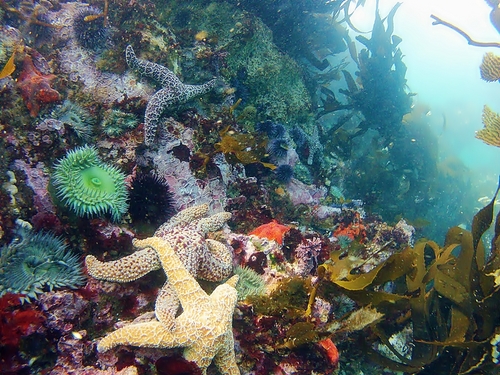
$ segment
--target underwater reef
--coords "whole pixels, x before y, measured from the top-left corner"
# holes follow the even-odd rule
[[[376,13],[372,33],[354,38],[349,10],[354,1],[134,1],[123,3],[113,0],[85,2],[0,0],[0,323],[1,374],[203,374],[282,375],[331,374],[496,374],[500,360],[498,303],[500,278],[498,250],[499,216],[493,224],[495,198],[474,216],[467,169],[458,160],[438,160],[437,140],[408,89],[401,40],[393,32],[398,4],[386,15]],[[500,146],[498,114],[485,106],[483,126],[476,136],[489,144]],[[481,69],[482,79],[498,82],[498,57],[486,55]]]

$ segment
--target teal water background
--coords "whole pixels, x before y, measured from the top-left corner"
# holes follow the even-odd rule
[[[481,117],[483,106],[487,105],[495,112],[500,112],[500,86],[498,82],[486,82],[481,80],[479,68],[484,54],[488,52],[498,53],[498,48],[470,46],[464,38],[454,31],[441,25],[432,25],[431,13],[457,26],[466,32],[475,40],[483,42],[499,42],[500,35],[490,22],[489,15],[491,9],[484,0],[410,0],[404,1],[395,16],[395,34],[402,38],[401,48],[404,55],[404,62],[408,68],[406,76],[409,88],[413,92],[418,94],[413,101],[431,106],[428,120],[439,139],[439,153],[441,161],[450,156],[457,156],[471,171],[473,193],[478,199],[494,192],[500,169],[500,149],[485,144],[480,140],[474,138],[475,131],[482,129]],[[372,30],[375,1],[367,1],[363,7],[358,7],[352,17],[354,25],[364,31]],[[379,10],[382,17],[386,16],[396,1],[380,0]],[[443,129],[443,114],[446,118],[446,125]]]

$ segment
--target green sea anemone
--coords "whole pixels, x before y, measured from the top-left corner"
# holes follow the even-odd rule
[[[69,100],[65,100],[62,104],[55,107],[55,109],[51,112],[51,116],[69,126],[74,131],[78,138],[82,139],[84,141],[88,141],[92,138],[93,132],[93,127],[95,124],[95,118],[91,115],[89,111]]]
[[[1,248],[0,259],[0,296],[8,293],[23,294],[21,301],[29,301],[45,291],[51,291],[56,288],[65,287],[76,288],[85,282],[79,257],[70,251],[63,240],[47,232],[34,233],[30,231],[23,230],[20,236],[10,244]]]
[[[52,183],[60,200],[80,217],[101,216],[110,214],[113,221],[118,221],[127,210],[127,203],[128,193],[125,183],[125,175],[115,167],[104,163],[99,159],[96,147],[85,146],[69,151],[65,157],[57,162],[52,177]]]
[[[249,267],[245,267],[237,266],[234,271],[235,274],[239,276],[239,280],[236,286],[236,288],[238,295],[238,300],[243,300],[250,296],[256,296],[260,295],[264,292],[265,288],[265,282],[263,278],[256,272]]]
[[[118,110],[110,110],[105,111],[103,121],[101,125],[102,129],[108,136],[112,137],[116,137],[120,136],[126,132],[130,130],[134,129],[138,126],[139,122],[138,118],[134,114],[128,113]]]

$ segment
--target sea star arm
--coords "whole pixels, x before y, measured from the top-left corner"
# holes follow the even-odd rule
[[[203,260],[199,266],[198,273],[198,277],[205,280],[214,281],[219,281],[228,277],[232,271],[232,255],[227,246],[220,242],[214,240],[206,239],[207,251]]]
[[[177,226],[184,226],[188,225],[192,222],[201,218],[205,216],[208,212],[209,207],[207,203],[187,208],[179,212],[171,218],[165,223],[160,226],[155,233],[154,236],[160,236],[169,230]]]
[[[169,84],[155,93],[148,102],[146,107],[144,124],[145,128],[145,144],[153,144],[155,137],[157,128],[162,114],[171,106],[184,103],[199,95],[203,94],[211,90],[215,85],[215,79],[203,85],[185,85],[181,83],[178,85]]]
[[[184,103],[198,96],[204,95],[213,89],[217,84],[217,79],[213,79],[204,84],[198,85],[182,84],[182,94],[183,94],[179,100],[180,103]]]
[[[224,225],[231,217],[231,213],[227,212],[219,212],[219,213],[212,215],[209,217],[199,219],[197,226],[197,230],[204,234],[206,234],[210,232],[214,232],[220,230]]]
[[[177,85],[182,85],[182,83],[176,75],[172,71],[165,67],[161,65],[151,62],[137,58],[133,49],[129,44],[126,48],[126,59],[127,63],[131,68],[137,70],[141,74],[156,81],[161,84],[162,87],[171,87]]]
[[[240,375],[240,372],[235,360],[234,343],[233,335],[231,331],[227,331],[225,339],[226,343],[217,353],[214,358],[214,363],[219,369],[222,374],[233,375]]]
[[[195,309],[208,301],[208,296],[199,285],[193,277],[187,270],[177,255],[172,248],[168,241],[158,237],[151,237],[143,240],[134,240],[134,245],[138,248],[143,248],[150,247],[156,250],[158,257],[167,276],[168,280],[176,291],[181,304],[184,310]]]
[[[144,121],[146,134],[145,135],[145,143],[148,145],[154,143],[155,134],[162,114],[170,107],[188,102],[190,100],[198,96],[208,92],[216,86],[216,80],[212,80],[202,85],[186,85],[180,82],[169,82],[161,85],[164,87],[155,93],[148,102],[145,113],[145,119]],[[158,77],[157,80],[168,80],[171,78]],[[178,78],[174,76],[178,81]]]
[[[133,281],[145,275],[150,272],[162,268],[157,253],[152,249],[143,249],[118,260],[106,262],[102,262],[90,254],[85,259],[88,274],[97,279],[115,282],[128,282]]]
[[[175,317],[177,312],[179,308],[179,300],[176,292],[172,285],[167,281],[162,288],[159,293],[155,305],[155,314],[157,319],[163,324],[166,329],[170,330],[174,329],[175,325]]]
[[[99,352],[103,352],[119,345],[131,345],[143,347],[164,348],[184,347],[193,344],[193,338],[186,332],[182,329],[177,329],[172,331],[165,328],[161,322],[154,321],[135,324],[131,324],[112,332],[103,338],[99,343],[97,348]]]
[[[146,107],[144,124],[145,130],[145,144],[150,145],[153,143],[156,136],[157,127],[162,114],[167,107],[175,103],[178,97],[172,92],[171,88],[165,88],[156,92],[151,98],[148,102]]]

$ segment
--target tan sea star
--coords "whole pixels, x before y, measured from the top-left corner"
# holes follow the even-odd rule
[[[103,352],[119,345],[131,345],[143,347],[165,348],[184,347],[184,359],[195,362],[205,375],[212,360],[223,374],[232,375],[239,375],[240,372],[236,364],[234,349],[234,340],[232,330],[232,318],[237,299],[237,293],[235,287],[238,280],[238,275],[233,276],[224,284],[218,286],[210,296],[206,294],[181,261],[167,240],[157,237],[153,237],[143,240],[135,240],[133,245],[140,249],[151,248],[156,252],[163,268],[181,303],[183,311],[176,319],[175,329],[169,330],[161,322],[155,321],[128,325],[109,334],[98,343],[98,351]]]
[[[217,241],[204,238],[207,233],[219,230],[232,215],[227,212],[222,212],[206,217],[208,210],[207,203],[182,210],[168,221],[158,228],[154,235],[168,241],[190,274],[196,278],[212,281],[220,281],[228,277],[232,271],[232,254],[227,246]],[[86,257],[86,264],[89,275],[97,279],[118,282],[127,282],[135,280],[154,270],[161,269],[161,264],[157,254],[154,250],[147,248],[115,261],[101,262],[91,255]],[[175,289],[167,281],[159,292],[156,302],[155,313],[158,320],[168,328],[173,328],[179,304]]]

